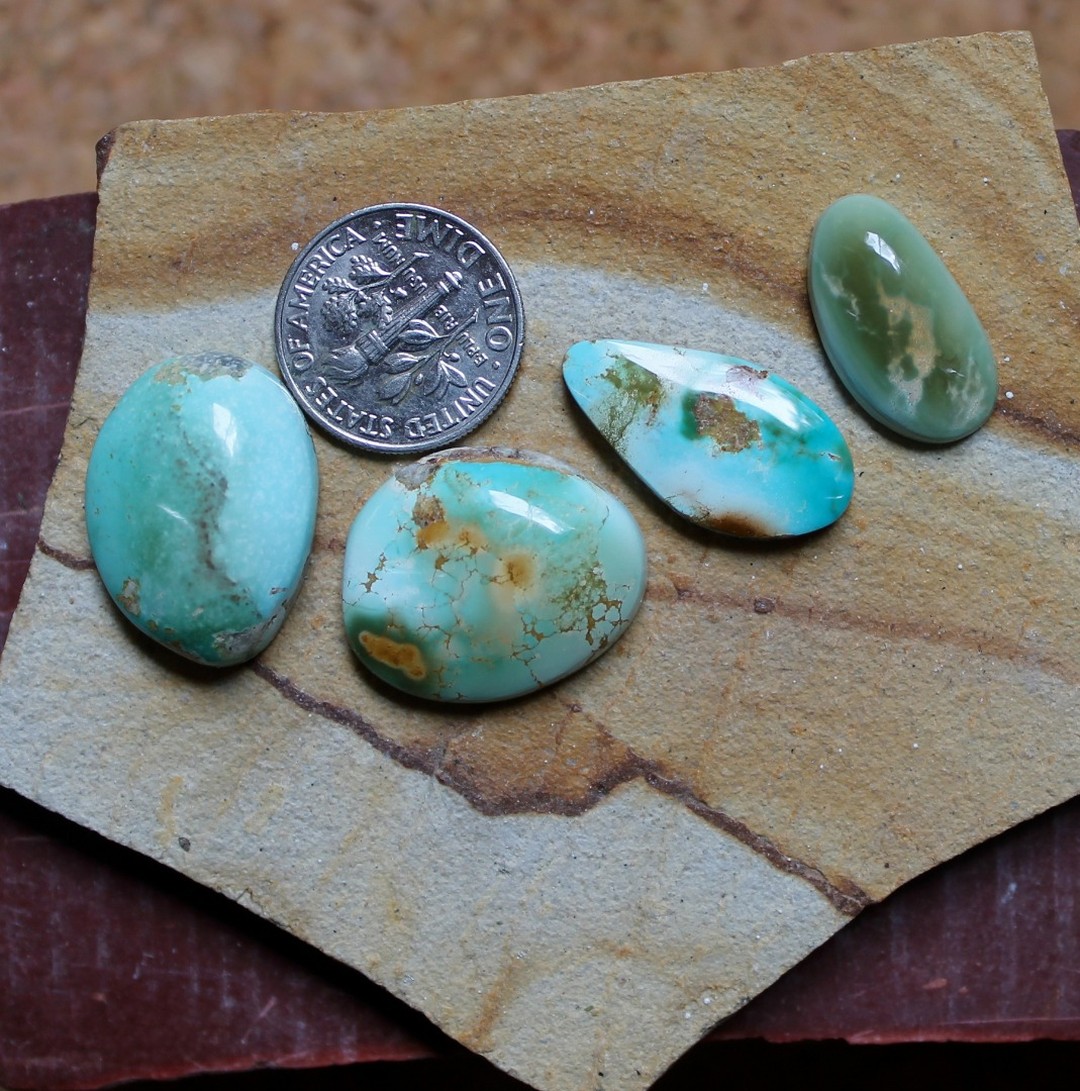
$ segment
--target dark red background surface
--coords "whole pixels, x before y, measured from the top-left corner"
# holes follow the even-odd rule
[[[425,1020],[361,976],[197,885],[0,788],[0,1087],[60,1091],[120,1081],[230,1071],[236,1075],[190,1080],[198,1088],[291,1087],[464,1087],[505,1091],[522,1086],[458,1047]],[[791,1061],[808,1081],[945,1086],[1074,1085],[1080,1020],[1080,800],[1074,800],[921,877],[860,917],[691,1051],[658,1085],[657,1091],[712,1085],[757,1085]],[[36,542],[44,497],[58,454],[80,351],[93,237],[93,194],[0,207],[0,649]],[[1080,198],[1080,132],[1058,133],[1075,200]],[[886,1050],[856,1051],[833,1038],[855,1043],[897,1043]],[[1027,1042],[1056,1038],[1040,1046],[980,1047],[972,1043]],[[251,1071],[267,1067],[315,1069],[308,1073]]]

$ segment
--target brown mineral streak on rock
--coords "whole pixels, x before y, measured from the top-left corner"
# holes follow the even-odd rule
[[[1068,684],[1080,685],[1080,665],[1062,656],[1033,653],[1025,648],[1013,635],[995,634],[970,628],[954,629],[914,619],[873,617],[841,606],[816,603],[787,596],[781,601],[759,597],[748,598],[705,591],[686,583],[650,580],[647,595],[649,599],[669,600],[675,603],[740,610],[787,619],[810,628],[856,631],[884,639],[906,640],[955,648],[974,655],[1012,663],[1025,663]]]
[[[819,869],[784,853],[767,838],[753,831],[745,824],[717,809],[710,807],[693,794],[688,785],[676,780],[669,780],[652,769],[642,774],[646,782],[652,787],[683,802],[690,811],[736,839],[763,857],[777,869],[804,880],[826,897],[838,911],[853,916],[873,902],[872,898],[850,879],[844,877],[829,879]]]
[[[503,563],[503,571],[506,582],[515,588],[522,590],[528,588],[532,583],[535,577],[536,567],[536,557],[524,552],[517,552],[506,557]]]
[[[42,538],[38,538],[37,547],[40,552],[70,569],[77,571],[94,570],[96,566],[92,558],[78,556],[62,549],[52,546]]]
[[[1017,406],[1013,400],[999,399],[995,411],[995,417],[1002,419],[1009,425],[1014,425],[1026,432],[1034,435],[1042,442],[1055,446],[1063,446],[1066,450],[1080,445],[1080,427],[1074,427],[1063,424],[1053,413],[1040,414],[1022,409],[1023,391],[1013,390],[1015,397],[1021,400],[1021,405]]]
[[[291,196],[300,180],[287,168],[234,178],[234,204],[208,206],[200,200],[199,150],[184,144],[182,130],[164,122],[120,126],[103,167],[102,188],[107,188],[116,174],[143,183],[131,200],[147,200],[147,190],[166,180],[175,215],[156,229],[152,245],[139,258],[158,274],[144,280],[135,294],[123,275],[123,255],[104,255],[96,262],[94,292],[116,306],[170,307],[175,303],[177,278],[185,280],[184,295],[212,299],[242,291],[275,290],[292,257],[280,240],[309,237],[348,207],[371,203],[380,189],[374,177],[363,191],[308,214],[310,223],[273,222],[293,207]],[[603,252],[610,269],[667,280],[670,268],[716,269],[716,265],[788,306],[802,303],[805,292],[799,264],[783,260],[767,240],[751,240],[737,223],[701,222],[707,213],[699,207],[689,223],[685,206],[644,199],[637,186],[626,191],[584,186],[570,171],[540,185],[526,174],[516,181],[513,202],[501,202],[498,208],[478,209],[472,188],[452,189],[460,173],[426,168],[431,150],[416,147],[409,116],[397,110],[322,119],[325,132],[371,121],[382,129],[384,141],[398,145],[393,159],[397,172],[415,162],[411,196],[450,208],[481,224],[501,247],[503,236],[534,238],[557,224],[561,234],[580,235],[582,246]],[[321,156],[334,138],[315,139],[309,131],[314,119],[302,114],[210,119],[205,124],[224,130],[219,138],[237,146],[257,139],[261,146],[312,140],[305,150],[305,176],[322,173]],[[483,125],[469,125],[469,116],[485,117],[494,109],[489,102],[465,103],[440,128],[447,129],[447,144],[479,168],[496,154]],[[607,103],[601,123],[608,128],[622,117],[623,88],[568,92],[563,108],[573,109],[575,97]],[[642,271],[640,254],[655,251],[656,257]],[[208,163],[206,178],[215,179],[221,168]],[[439,177],[438,197],[430,192],[431,177]],[[326,175],[334,177],[340,164],[326,164]],[[333,192],[339,196],[346,184],[340,178]],[[144,159],[154,169],[147,174],[139,166]],[[412,148],[416,155],[401,155],[401,145]],[[188,190],[173,184],[180,173]],[[628,236],[638,241],[632,249],[623,244]]]
[[[848,878],[832,881],[816,868],[791,856],[735,818],[699,800],[689,784],[664,772],[658,763],[643,758],[571,706],[561,729],[556,734],[554,750],[574,749],[575,765],[530,751],[551,749],[539,735],[509,737],[500,748],[485,748],[474,765],[468,733],[437,746],[394,742],[357,712],[316,698],[258,659],[251,665],[254,672],[297,706],[357,731],[375,748],[408,768],[425,772],[463,796],[479,812],[491,816],[536,812],[572,817],[585,813],[621,785],[639,779],[658,791],[682,802],[690,811],[748,847],[779,870],[805,880],[843,914],[854,915],[873,900]],[[566,747],[569,736],[577,737]]]
[[[723,535],[729,535],[733,538],[772,538],[776,536],[776,531],[766,524],[758,521],[750,516],[734,512],[725,512],[719,515],[713,514],[705,515],[698,520],[700,525]]]
[[[746,515],[733,513],[723,513],[725,514],[709,516],[703,524],[713,531],[741,538],[771,538],[774,533],[770,527],[763,523],[758,522]]]
[[[458,791],[483,813],[496,814],[534,810],[572,815],[588,809],[619,784],[645,775],[655,765],[632,751],[597,724],[581,730],[588,717],[577,716],[574,731],[563,724],[556,734],[555,753],[563,742],[588,750],[591,760],[572,770],[552,761],[548,736],[529,735],[537,754],[523,750],[520,735],[505,747],[482,747],[465,737],[430,747],[399,744],[383,736],[357,714],[320,700],[291,685],[275,686],[301,706],[337,722],[364,726],[360,733],[381,750],[411,768],[424,768]],[[1080,685],[1080,666],[1067,657],[1049,650],[1036,651],[1011,633],[985,631],[969,626],[951,627],[915,617],[882,617],[869,615],[840,604],[825,604],[789,595],[771,602],[770,619],[784,619],[811,629],[852,631],[890,640],[903,640],[954,648],[968,654],[1031,667],[1071,685]],[[687,579],[651,579],[646,597],[687,607],[718,608],[758,614],[757,598],[706,590]],[[42,539],[37,546],[43,554],[74,571],[94,570],[94,561],[54,547]],[[256,673],[268,680],[278,677],[270,668],[256,664]],[[441,753],[438,765],[415,756],[437,750]]]
[[[192,144],[182,123],[143,122],[118,128],[107,151],[101,185],[127,187],[106,205],[165,202],[172,214],[141,242],[129,235],[129,249],[109,254],[110,232],[99,232],[93,291],[98,304],[121,310],[170,308],[178,297],[211,301],[240,292],[275,292],[292,256],[282,239],[303,240],[348,209],[372,202],[389,188],[453,210],[479,224],[512,260],[541,253],[547,262],[578,262],[660,283],[706,281],[723,286],[723,296],[804,334],[811,333],[805,318],[805,247],[814,214],[789,178],[821,144],[838,139],[828,119],[849,117],[859,95],[884,94],[897,65],[918,76],[946,77],[950,87],[969,96],[994,78],[994,58],[1004,53],[1006,71],[1028,47],[1025,39],[1001,37],[987,50],[893,48],[792,64],[779,76],[765,72],[673,77],[665,86],[615,85],[564,92],[538,100],[481,101],[431,108],[418,128],[413,110],[346,115],[253,115],[205,120],[208,138]],[[698,194],[699,158],[715,153],[721,143],[707,119],[723,122],[725,90],[768,95],[756,124],[788,131],[789,147],[777,164],[791,168],[759,176],[774,212],[763,224],[744,194]],[[501,149],[486,138],[495,122],[501,128],[557,129],[568,143],[556,156],[543,138],[533,150],[540,168],[514,171],[512,201],[500,190],[482,198],[460,173],[445,168],[449,148],[488,178],[501,173]],[[879,167],[875,147],[905,148],[923,139],[925,119],[904,112],[924,105],[903,99],[875,141],[855,142],[843,132],[850,176],[872,176]],[[593,151],[579,146],[583,116],[588,116],[590,149],[608,136],[649,168],[642,173],[611,172],[584,184],[575,164]],[[222,165],[206,158],[223,143],[238,150],[230,179],[231,202],[204,200],[200,186],[218,186]],[[986,193],[987,210],[966,226],[976,253],[999,245],[985,225],[1000,221],[993,203],[1006,199],[993,188]],[[646,132],[653,117],[680,153],[658,161],[653,140],[626,132],[621,119],[633,108]],[[1007,310],[995,304],[995,284],[965,273],[961,254],[951,266],[963,284],[979,289],[973,301],[986,318]],[[759,127],[724,128],[724,155],[759,158]],[[362,172],[344,170],[339,149],[360,131],[371,149]],[[950,174],[984,171],[976,150],[961,142],[949,151]],[[299,212],[294,198],[312,176],[334,180],[303,204]],[[127,267],[135,252],[144,272],[135,291]],[[1016,134],[1041,126],[1043,119],[1022,115]],[[1045,344],[1033,348],[1040,370],[1052,365]],[[1068,432],[1080,432],[1080,412],[1059,401],[1077,419],[1061,423]],[[272,170],[258,150],[280,148]],[[1017,238],[1016,252],[1038,250],[1031,240]],[[831,64],[836,80],[820,78]]]
[[[448,544],[452,539],[452,530],[450,524],[444,520],[437,520],[425,523],[418,523],[416,538],[417,547],[421,550]]]
[[[589,241],[580,245],[602,250],[611,269],[665,282],[670,281],[669,269],[676,268],[711,271],[712,277],[725,272],[787,307],[805,304],[805,276],[796,266],[785,268],[779,254],[766,243],[736,236],[736,226],[713,221],[706,232],[686,228],[687,209],[668,210],[651,206],[637,209],[623,205],[611,209],[612,195],[574,184],[569,195],[571,208],[564,203],[550,204],[550,194],[537,195],[535,206],[506,210],[504,220],[524,226],[537,222],[562,224],[567,230],[577,228]],[[651,269],[619,253],[619,243],[628,233],[653,251],[655,266]],[[579,209],[590,208],[593,214],[584,219]]]

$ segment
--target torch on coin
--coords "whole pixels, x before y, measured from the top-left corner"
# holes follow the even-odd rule
[[[413,454],[457,443],[492,413],[512,383],[521,352],[525,324],[520,294],[511,270],[492,243],[469,223],[445,211],[417,204],[388,204],[361,209],[327,226],[300,251],[283,281],[275,312],[275,343],[282,377],[309,418],[324,430],[351,446],[391,454]]]

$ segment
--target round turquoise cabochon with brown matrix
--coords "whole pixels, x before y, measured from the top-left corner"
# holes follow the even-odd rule
[[[988,419],[997,398],[997,365],[987,335],[966,296],[931,245],[902,213],[884,200],[870,195],[850,195],[835,202],[821,215],[811,238],[808,283],[811,308],[825,352],[848,391],[871,416],[900,434],[925,443],[953,442],[975,431]]]
[[[371,672],[407,694],[448,702],[488,702],[519,696],[553,683],[591,662],[613,646],[628,627],[642,601],[648,576],[644,541],[632,514],[618,499],[565,464],[541,454],[521,450],[457,448],[402,466],[368,499],[354,521],[346,544],[342,593],[345,629],[352,649]]]

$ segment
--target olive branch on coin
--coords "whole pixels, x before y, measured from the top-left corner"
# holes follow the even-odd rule
[[[411,390],[417,389],[422,397],[441,397],[449,387],[467,388],[468,380],[464,372],[453,364],[461,358],[457,352],[444,357],[444,348],[451,338],[459,335],[477,320],[479,313],[478,307],[467,320],[447,333],[441,334],[429,323],[421,319],[412,319],[398,340],[413,347],[428,346],[428,351],[418,354],[405,350],[399,350],[389,354],[384,361],[385,369],[391,373],[380,384],[376,395],[379,400],[399,404]],[[425,368],[434,359],[434,366],[425,373]]]
[[[469,382],[464,372],[454,365],[460,355],[443,353],[447,343],[477,321],[479,309],[443,334],[421,316],[460,286],[462,274],[450,271],[433,287],[396,315],[391,300],[391,283],[413,267],[417,259],[428,255],[419,252],[397,270],[388,270],[366,254],[352,257],[348,277],[327,277],[320,286],[328,294],[319,312],[325,329],[341,343],[331,354],[337,358],[327,366],[344,379],[357,378],[378,363],[388,372],[377,388],[377,399],[397,405],[413,390],[424,397],[441,396],[449,386],[466,388]],[[396,293],[407,297],[407,291],[401,287]],[[390,351],[396,343],[407,347]],[[434,367],[426,367],[434,359]]]

